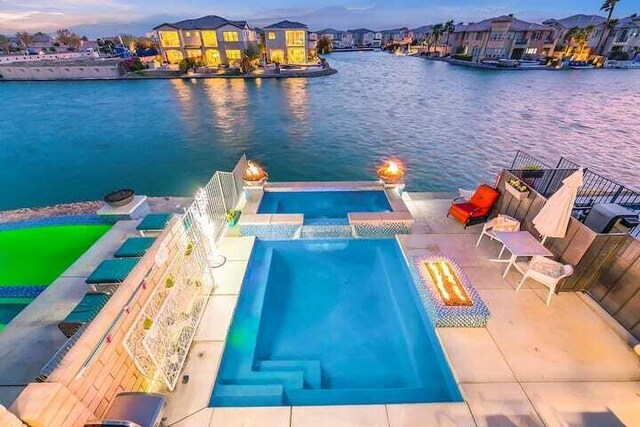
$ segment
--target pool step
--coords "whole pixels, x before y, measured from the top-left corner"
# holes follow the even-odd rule
[[[300,372],[300,371],[304,373],[304,387],[311,389],[320,389],[322,385],[322,370],[320,361],[316,360],[264,360],[256,362],[256,369],[260,371],[278,372],[279,371]]]
[[[301,369],[294,371],[253,371],[232,380],[231,383],[235,385],[281,385],[288,389],[302,389],[304,386],[304,373]]]
[[[275,406],[284,404],[284,387],[281,385],[230,385],[219,384],[215,386],[213,398],[211,403],[215,406]]]
[[[315,239],[338,238],[349,238],[353,237],[353,231],[351,225],[303,225],[301,228],[300,238],[305,239]]]

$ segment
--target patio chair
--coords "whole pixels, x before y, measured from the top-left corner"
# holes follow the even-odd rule
[[[171,218],[172,214],[168,213],[151,213],[146,215],[136,228],[140,232],[142,236],[153,236],[157,235],[164,230]]]
[[[499,214],[498,216],[490,220],[484,224],[483,229],[477,242],[476,247],[479,247],[482,239],[486,234],[490,239],[500,241],[500,239],[495,235],[494,231],[503,231],[508,232],[519,231],[521,224],[518,220],[507,215]],[[503,244],[499,257],[500,258],[504,251],[505,247]]]
[[[126,240],[116,251],[114,254],[114,258],[138,258],[143,256],[152,245],[156,238],[154,237],[131,237]]]
[[[93,271],[85,281],[87,284],[92,285],[97,291],[106,290],[113,293],[119,284],[125,281],[129,274],[137,264],[140,258],[116,258],[103,260],[101,264]]]
[[[110,297],[110,294],[106,292],[88,292],[80,302],[64,320],[58,324],[59,328],[66,337],[69,338],[74,335],[81,326],[92,321],[104,306]]]
[[[549,293],[546,301],[546,305],[549,305],[553,293],[555,293],[557,284],[564,278],[571,276],[574,270],[572,266],[567,264],[563,264],[545,257],[535,256],[529,263],[522,279],[516,288],[516,292],[521,288],[527,278],[535,280],[549,288]]]
[[[454,199],[446,216],[451,216],[466,227],[485,222],[488,218],[489,213],[499,196],[499,192],[488,185],[482,183],[476,190],[471,198],[467,201],[461,198]]]
[[[103,421],[90,421],[83,426],[88,427],[156,427],[160,425],[166,404],[166,399],[164,395],[156,393],[136,392],[124,392],[117,395],[105,415]]]

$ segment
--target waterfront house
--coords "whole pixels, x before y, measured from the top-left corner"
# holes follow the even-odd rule
[[[363,28],[359,28],[357,29],[350,30],[347,32],[354,35],[355,46],[362,47],[371,47],[373,44],[375,33],[369,29]]]
[[[382,43],[382,37],[383,37],[381,32],[376,32],[374,35],[373,41],[372,44],[373,47],[381,47]]]
[[[257,46],[256,32],[244,21],[231,21],[215,15],[210,15],[201,18],[184,20],[174,23],[165,23],[154,28],[160,43],[160,52],[165,62],[172,64],[178,64],[185,58],[199,58],[206,66],[217,66],[222,64],[231,65],[237,65],[244,55],[244,51],[251,46]]]
[[[303,64],[308,62],[309,53],[308,36],[308,29],[306,25],[298,22],[285,20],[265,27],[265,45],[267,58],[267,62],[285,64]]]
[[[636,52],[640,52],[640,18],[636,14],[620,19],[612,29],[607,39],[604,44],[603,52],[609,56],[614,52],[625,52],[630,59],[632,59]]]
[[[550,19],[543,22],[543,24],[549,26],[554,30],[553,37],[556,41],[558,46],[567,46],[570,42],[568,39],[571,31],[580,30],[591,29],[585,49],[580,49],[580,56],[573,58],[577,60],[586,60],[591,54],[596,52],[600,40],[604,32],[607,31],[606,26],[606,18],[596,15],[590,15],[579,14],[560,19]]]
[[[450,40],[452,47],[451,51],[471,56],[473,61],[479,61],[485,59],[541,59],[552,54],[555,48],[554,32],[552,28],[545,25],[523,21],[515,18],[511,15],[505,15],[465,25],[458,25]]]
[[[387,30],[381,30],[382,38],[382,44],[386,44],[390,42],[400,43],[404,40],[409,32],[409,30],[407,27],[405,27]]]
[[[355,46],[356,38],[355,34],[349,31],[345,31],[340,34],[341,46],[343,48],[351,48]]]
[[[341,46],[341,41],[340,36],[341,32],[337,30],[330,28],[325,28],[327,29],[320,30],[316,32],[319,36],[320,37],[325,37],[332,41],[332,48],[340,48]]]

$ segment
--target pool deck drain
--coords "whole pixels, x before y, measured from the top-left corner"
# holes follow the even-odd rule
[[[382,426],[386,427],[520,425],[537,426],[576,425],[595,420],[601,425],[636,425],[640,417],[640,361],[627,344],[628,337],[618,335],[606,315],[587,301],[588,297],[571,293],[558,294],[550,306],[544,306],[545,288],[528,281],[520,292],[513,291],[520,277],[514,272],[502,279],[500,267],[488,261],[500,250],[497,244],[488,242],[477,249],[475,244],[481,225],[465,229],[445,216],[451,199],[448,195],[428,193],[405,193],[405,203],[415,219],[412,234],[399,236],[398,240],[407,256],[454,256],[492,312],[487,328],[436,328],[436,333],[465,399],[464,403],[385,405],[237,408],[209,408],[208,404],[224,347],[224,339],[229,328],[254,240],[250,237],[226,237],[219,250],[230,260],[216,274],[217,287],[211,297],[202,323],[183,372],[191,377],[187,384],[179,384],[170,397],[164,425],[185,427],[252,426],[286,427],[329,426]],[[583,332],[583,324],[591,325],[588,337]]]

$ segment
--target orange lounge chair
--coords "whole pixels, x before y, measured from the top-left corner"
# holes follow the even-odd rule
[[[499,196],[499,192],[486,184],[481,184],[476,190],[473,195],[468,201],[461,198],[454,199],[449,210],[448,215],[454,218],[465,226],[465,227],[485,222],[488,218],[489,213]]]

